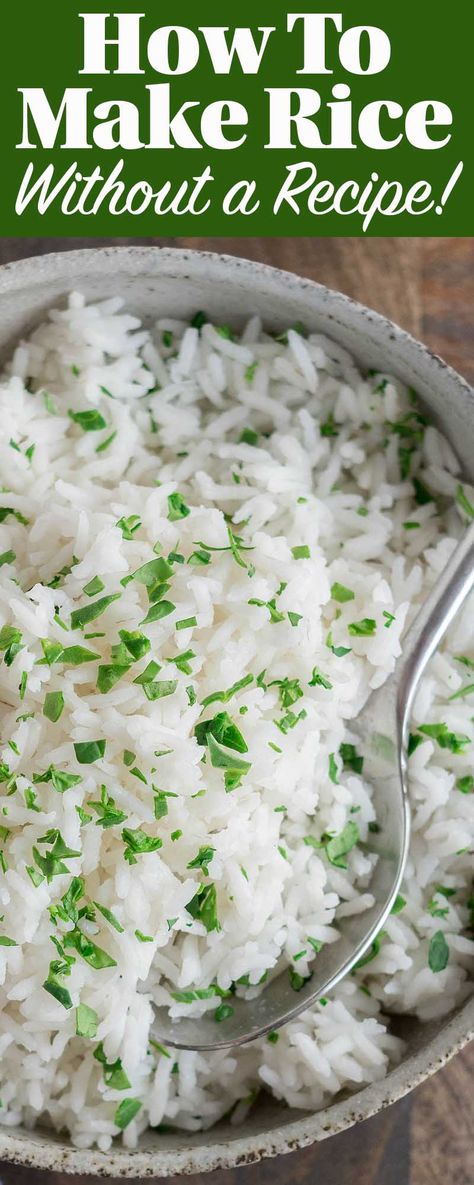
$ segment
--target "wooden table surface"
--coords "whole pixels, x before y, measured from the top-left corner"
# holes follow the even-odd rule
[[[282,267],[340,290],[384,313],[427,343],[474,383],[474,239],[256,239],[57,239],[4,239],[0,240],[0,263],[42,252],[89,246],[137,243],[193,247],[236,254]],[[192,1185],[340,1185],[470,1185],[474,1182],[473,1107],[474,1051],[472,1047],[408,1097],[375,1118],[308,1150],[247,1168],[185,1179]],[[79,1185],[80,1179],[33,1172],[0,1164],[0,1185]]]

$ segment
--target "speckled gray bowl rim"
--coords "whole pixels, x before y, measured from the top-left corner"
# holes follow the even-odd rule
[[[206,1143],[177,1148],[128,1150],[115,1145],[106,1155],[94,1150],[81,1150],[59,1142],[61,1138],[43,1128],[32,1131],[0,1127],[0,1160],[51,1171],[110,1177],[170,1177],[236,1167],[300,1149],[336,1134],[372,1116],[403,1097],[442,1067],[474,1037],[474,997],[455,1012],[427,1046],[405,1058],[382,1079],[316,1113],[285,1123],[282,1108],[282,1127],[245,1135],[245,1123],[233,1140],[220,1139],[218,1126],[205,1135]],[[0,294],[22,288],[32,277],[33,268],[36,284],[40,273],[45,281],[63,279],[67,287],[69,261],[98,274],[115,260],[123,272],[135,275],[178,268],[181,274],[200,266],[209,270],[225,268],[227,278],[247,279],[250,287],[257,278],[262,288],[266,285],[299,294],[317,291],[339,306],[351,306],[356,314],[376,323],[396,343],[402,354],[404,347],[418,352],[425,365],[444,371],[447,378],[472,399],[473,393],[470,385],[440,358],[393,322],[346,296],[289,272],[237,257],[188,249],[133,246],[66,251],[24,259],[0,267]],[[185,1144],[186,1134],[180,1133],[181,1144]]]

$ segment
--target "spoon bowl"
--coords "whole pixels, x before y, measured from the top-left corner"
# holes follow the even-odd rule
[[[364,779],[371,787],[377,826],[364,850],[377,856],[369,890],[374,900],[369,909],[339,922],[337,942],[325,945],[314,961],[313,972],[296,995],[288,979],[287,969],[276,975],[258,996],[251,1000],[235,997],[224,1030],[215,1022],[212,1011],[198,1018],[171,1019],[165,1007],[155,1009],[154,1038],[172,1047],[196,1050],[213,1050],[246,1044],[289,1022],[331,990],[364,959],[373,946],[395,902],[403,877],[409,848],[410,824],[406,746],[410,711],[420,679],[427,664],[474,585],[474,527],[472,523],[415,619],[405,638],[402,654],[393,673],[381,688],[371,694],[358,718],[351,723],[351,731],[364,758]]]

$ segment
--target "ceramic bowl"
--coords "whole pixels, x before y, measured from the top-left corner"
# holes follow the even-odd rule
[[[189,251],[143,247],[128,247],[67,252],[29,259],[0,268],[0,356],[5,357],[18,338],[28,333],[52,305],[62,302],[70,290],[81,290],[90,301],[121,293],[128,308],[149,323],[161,315],[187,317],[204,308],[210,316],[239,326],[253,313],[260,314],[270,329],[281,329],[299,320],[309,329],[325,332],[348,349],[365,368],[374,367],[393,373],[418,391],[430,414],[445,433],[460,458],[467,478],[474,482],[474,393],[465,381],[426,348],[383,317],[340,294],[291,274],[241,259]],[[0,1160],[59,1171],[117,1177],[166,1177],[242,1165],[299,1148],[326,1138],[370,1116],[394,1102],[432,1074],[468,1043],[474,1029],[474,1002],[472,998],[454,1013],[428,1025],[406,1020],[396,1025],[406,1038],[406,1052],[402,1062],[381,1081],[344,1096],[317,1113],[296,1112],[268,1098],[258,1103],[240,1128],[224,1122],[206,1133],[146,1133],[134,1152],[117,1145],[107,1154],[73,1148],[66,1137],[39,1127],[32,1131],[0,1127]]]

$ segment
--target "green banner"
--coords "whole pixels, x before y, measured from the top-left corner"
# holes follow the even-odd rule
[[[367,1],[328,4],[241,1],[235,10],[211,0],[183,0],[171,7],[146,0],[124,0],[111,6],[95,0],[22,1],[2,6],[2,184],[0,192],[0,233],[5,236],[304,235],[468,236],[474,234],[474,209],[471,63],[474,27],[473,5]]]

